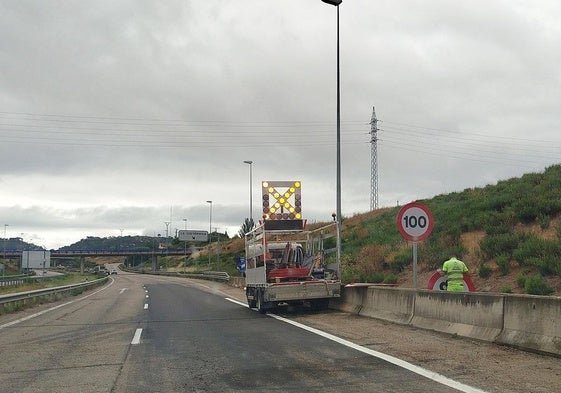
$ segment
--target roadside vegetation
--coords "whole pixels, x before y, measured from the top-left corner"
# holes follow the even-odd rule
[[[419,245],[419,265],[426,271],[434,271],[453,254],[464,260],[481,281],[517,273],[520,278],[514,287],[490,288],[497,291],[505,290],[542,295],[559,293],[559,289],[549,286],[548,281],[558,284],[561,273],[561,165],[547,167],[543,173],[533,173],[480,188],[472,188],[420,201],[429,207],[434,217],[433,233]],[[366,276],[377,273],[409,274],[412,261],[411,248],[398,232],[395,220],[400,207],[394,207],[346,219],[343,230],[344,272],[346,281],[359,281]]]

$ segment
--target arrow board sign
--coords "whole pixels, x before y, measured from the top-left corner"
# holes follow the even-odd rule
[[[207,242],[208,240],[208,231],[186,230],[179,230],[178,233],[178,237],[179,241],[186,241],[203,242]]]

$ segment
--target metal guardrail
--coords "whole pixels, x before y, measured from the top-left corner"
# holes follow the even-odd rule
[[[166,276],[183,277],[214,280],[227,282],[231,278],[229,274],[225,272],[218,272],[210,271],[199,273],[193,273],[171,272],[154,271],[148,270],[140,271],[127,268],[121,267],[121,269],[128,272],[158,275]]]
[[[230,277],[228,273],[224,272],[214,272],[210,271],[208,272],[204,272],[200,274],[182,274],[180,275],[196,278],[200,278],[211,279],[221,281],[229,281]]]
[[[62,286],[35,290],[4,295],[0,295],[0,304],[6,304],[12,302],[30,299],[36,297],[49,295],[71,291],[77,289],[87,288],[91,286],[96,286],[104,282],[109,278],[104,277],[102,278],[87,282]]]

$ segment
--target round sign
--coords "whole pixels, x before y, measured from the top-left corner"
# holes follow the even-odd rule
[[[448,280],[446,275],[442,275],[438,272],[435,272],[430,278],[426,289],[432,290],[436,290],[445,291],[447,290],[447,282]],[[475,286],[468,273],[464,273],[463,278],[464,276],[464,288],[463,292],[475,292]]]
[[[433,218],[429,209],[423,204],[416,202],[412,202],[402,207],[397,216],[397,225],[402,236],[408,240],[416,242],[423,240],[430,235],[433,227]]]

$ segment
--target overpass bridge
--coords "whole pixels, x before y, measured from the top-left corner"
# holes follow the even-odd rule
[[[189,256],[192,254],[193,248],[188,249],[169,249],[147,250],[138,251],[130,250],[111,251],[101,250],[50,250],[50,258],[68,258],[114,256],[135,256],[139,255],[150,256],[170,256],[178,255],[182,256],[186,255]],[[21,257],[23,252],[27,250],[7,250],[4,252],[0,251],[0,255],[5,256],[5,258],[14,258]],[[41,250],[29,250],[30,251],[43,251]]]

